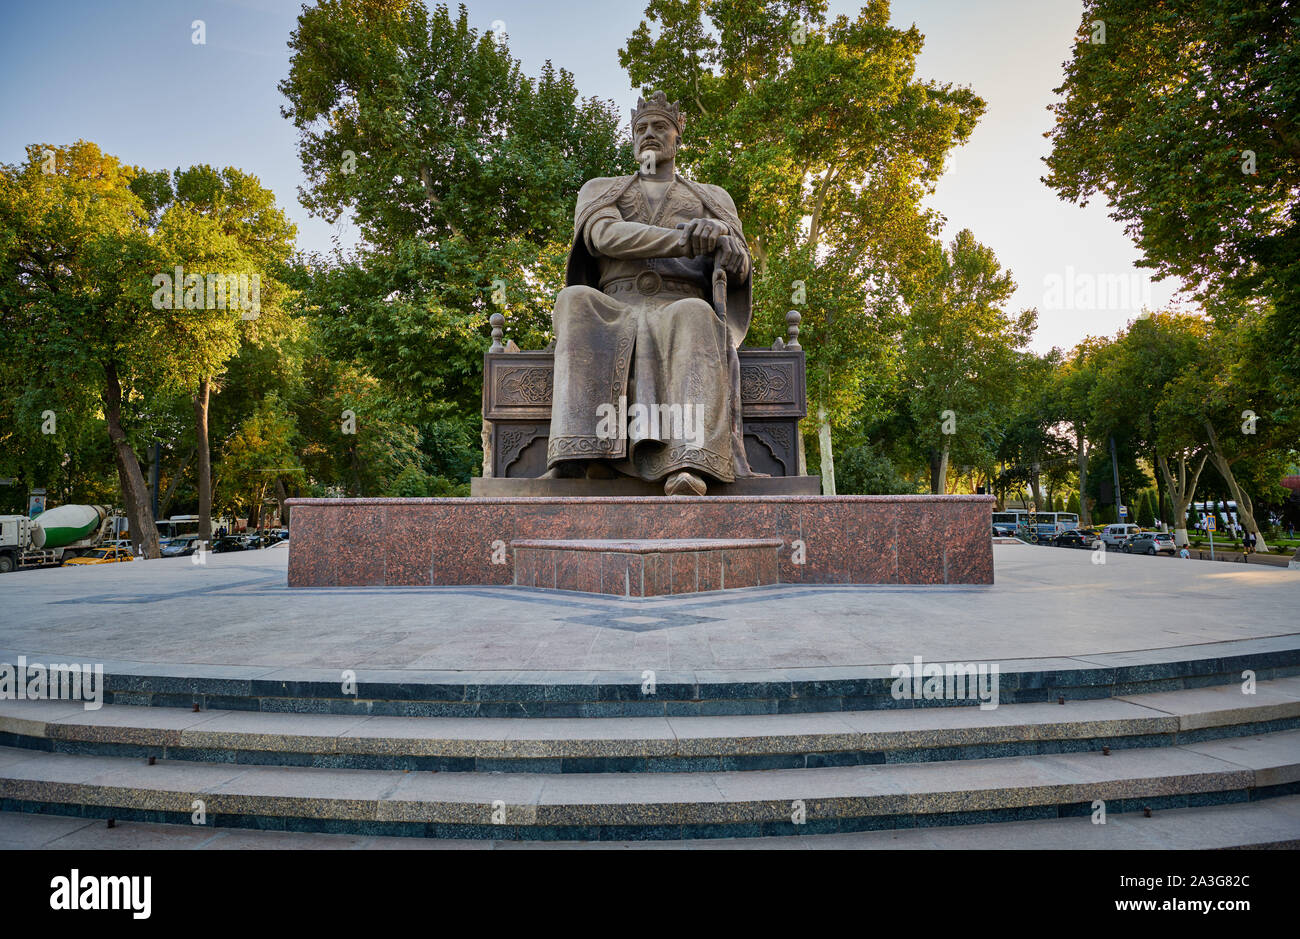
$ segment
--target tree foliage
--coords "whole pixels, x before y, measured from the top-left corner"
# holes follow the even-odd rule
[[[547,63],[536,80],[525,76],[501,38],[471,29],[463,5],[455,16],[442,4],[430,10],[416,0],[325,0],[303,10],[289,44],[293,54],[289,76],[279,85],[288,102],[282,111],[299,131],[299,154],[309,183],[300,195],[312,212],[331,221],[348,212],[362,234],[359,252],[328,270],[319,262],[308,298],[330,350],[360,363],[394,390],[418,402],[452,402],[466,412],[476,408],[492,293],[503,291],[509,331],[518,340],[545,336],[554,295],[562,284],[562,261],[572,230],[572,204],[583,181],[632,167],[613,106],[597,99],[579,99],[571,74]]]

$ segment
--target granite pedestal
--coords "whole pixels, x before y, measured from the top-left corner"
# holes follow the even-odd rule
[[[512,585],[518,582],[509,544],[521,540],[767,538],[779,541],[779,584],[992,584],[993,570],[990,519],[994,499],[989,496],[764,496],[405,499],[291,499],[292,520],[288,580],[291,587],[355,586]]]

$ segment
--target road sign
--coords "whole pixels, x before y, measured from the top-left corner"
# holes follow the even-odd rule
[[[1206,516],[1206,530],[1211,532],[1213,531],[1217,531],[1217,518],[1212,515]]]
[[[1127,506],[1121,505],[1119,508],[1119,518],[1126,518],[1128,514]]]

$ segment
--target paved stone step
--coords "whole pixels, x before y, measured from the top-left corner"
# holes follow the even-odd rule
[[[1139,813],[1108,815],[1105,824],[1094,824],[1090,816],[949,827],[931,827],[789,837],[721,838],[685,841],[558,842],[434,839],[239,829],[195,825],[119,821],[110,829],[102,819],[0,812],[0,850],[282,850],[507,849],[828,850],[1218,850],[1232,848],[1300,848],[1300,796],[1284,796],[1254,802],[1156,811],[1148,818]]]
[[[413,669],[356,669],[346,687],[338,670],[104,662],[105,702],[120,704],[229,710],[439,717],[534,718],[704,716],[886,710],[980,703],[972,687],[960,702],[897,698],[893,694],[896,682],[891,665],[778,669],[651,671],[425,671]],[[1265,638],[1073,657],[969,662],[998,665],[998,699],[1003,704],[1082,700],[1240,683],[1247,669],[1260,681],[1300,674],[1300,641],[1291,634]],[[700,617],[657,607],[653,600],[621,616],[694,624]],[[60,653],[24,653],[30,661],[59,662],[86,660]],[[0,662],[15,662],[19,653],[0,652]],[[612,613],[592,614],[592,622],[604,622]]]
[[[161,822],[188,822],[199,801],[215,825],[360,834],[516,840],[632,840],[806,834],[1089,816],[1100,799],[1109,814],[1232,803],[1300,793],[1300,730],[1171,747],[965,761],[723,773],[627,774],[471,774],[344,770],[163,761],[151,766],[141,760],[0,748],[0,810]]]
[[[1053,704],[1018,704],[988,710],[960,707],[790,715],[526,720],[522,719],[366,717],[318,714],[194,711],[110,705],[88,712],[78,703],[54,701],[0,701],[0,745],[64,752],[267,765],[293,765],[369,769],[511,772],[677,772],[751,770],[947,760],[1163,746],[1300,728],[1300,676],[1257,683],[1255,694],[1245,695],[1237,685]]]
[[[669,538],[665,539],[518,539],[510,541],[514,563],[514,585],[636,598],[691,594],[719,590],[773,585],[779,582],[779,551],[784,543],[778,539]]]

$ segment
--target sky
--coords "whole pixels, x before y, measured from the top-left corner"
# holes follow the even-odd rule
[[[199,163],[235,166],[259,176],[298,227],[299,248],[327,253],[335,242],[350,247],[357,232],[345,222],[333,225],[310,216],[297,200],[302,175],[293,126],[281,116],[278,83],[288,74],[288,39],[301,6],[300,0],[51,0],[38,3],[0,2],[0,162],[19,162],[28,143],[66,144],[84,138],[129,164],[167,170]],[[1083,207],[1061,201],[1043,182],[1050,113],[1082,12],[1080,0],[893,0],[892,25],[919,27],[926,41],[916,66],[918,78],[969,86],[988,104],[971,140],[954,152],[929,204],[944,216],[946,240],[965,227],[993,250],[1018,284],[1009,309],[1037,308],[1040,318],[1032,349],[1070,348],[1086,336],[1112,335],[1142,310],[1168,307],[1177,284],[1154,281],[1133,263],[1141,256],[1101,199]],[[573,73],[580,94],[614,100],[626,116],[638,97],[617,61],[617,51],[643,17],[644,0],[467,0],[472,25],[483,31],[503,22],[512,53],[534,77],[547,59]],[[861,2],[830,0],[830,15],[855,14]],[[194,44],[193,21],[202,19],[205,43]]]

